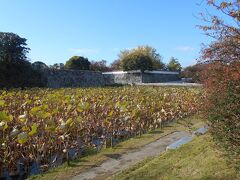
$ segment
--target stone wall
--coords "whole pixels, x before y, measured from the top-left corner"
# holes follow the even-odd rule
[[[161,71],[163,72],[159,71],[158,73],[156,70],[154,74],[154,71],[151,72],[149,72],[143,73],[142,78],[142,82],[145,83],[155,83],[168,82],[179,81],[181,80],[180,76],[178,72],[171,72]]]
[[[120,71],[116,72],[108,72],[106,73],[90,71],[67,70],[46,69],[42,71],[42,73],[47,87],[52,88],[76,87],[99,87],[107,85],[121,84],[144,83],[154,83],[167,82],[176,81],[180,80],[179,74],[178,72],[158,71],[146,71],[144,74],[139,71],[132,71],[124,72]]]
[[[72,87],[94,87],[103,86],[105,85],[105,81],[103,76],[101,72],[88,71],[68,70],[63,70],[47,69],[42,72],[44,78],[46,79],[47,87],[52,88]]]
[[[125,72],[121,73],[107,72],[109,73],[103,73],[103,74],[105,81],[106,85],[119,84],[124,84],[141,83],[142,81],[142,74],[138,72],[136,73]]]
[[[141,83],[158,83],[165,82],[180,81],[181,79],[179,73],[179,72],[159,71],[146,71],[143,73],[142,73],[139,71],[133,71],[125,72],[121,71],[117,71],[115,72],[111,72],[103,73],[103,74],[106,84],[110,85],[111,84],[122,84]]]

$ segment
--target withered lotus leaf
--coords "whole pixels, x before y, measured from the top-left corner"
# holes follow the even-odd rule
[[[20,90],[0,91],[0,165],[2,165],[0,170],[2,173],[4,168],[13,169],[17,169],[16,162],[23,158],[26,166],[34,162],[40,163],[39,166],[50,167],[52,162],[51,159],[53,155],[59,155],[65,159],[70,149],[74,149],[80,152],[83,147],[91,146],[95,148],[100,148],[104,144],[107,146],[112,139],[120,139],[139,134],[158,127],[162,127],[164,121],[180,118],[196,112],[202,101],[203,93],[201,89],[193,88],[134,87],[108,87],[110,88],[60,89],[38,89]]]

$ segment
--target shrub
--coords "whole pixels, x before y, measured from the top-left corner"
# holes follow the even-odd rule
[[[231,158],[231,160],[235,162],[234,165],[237,165],[237,168],[240,168],[240,160],[239,162],[240,154],[240,63],[236,62],[229,64],[224,63],[220,62],[216,62],[207,66],[205,76],[204,75],[207,99],[207,101],[205,104],[205,109],[209,120],[209,124],[211,128],[211,132],[215,138],[219,142],[225,147],[227,151]]]
[[[216,15],[206,14],[202,13],[202,18],[205,22],[205,24],[199,27],[209,36],[214,38],[213,42],[203,48],[201,59],[207,63],[211,63],[204,72],[206,74],[205,79],[205,85],[207,93],[206,112],[208,116],[212,134],[226,149],[233,164],[238,168],[240,168],[240,98],[240,60],[240,24],[239,1],[226,1],[222,0],[218,1],[212,0],[206,0],[207,4],[217,9],[221,13]]]
[[[195,65],[186,67],[186,69],[185,67],[181,73],[181,76],[184,78],[192,78],[192,82],[199,82],[201,81],[201,77],[202,71],[206,68],[204,67],[208,65],[202,64],[197,64]]]

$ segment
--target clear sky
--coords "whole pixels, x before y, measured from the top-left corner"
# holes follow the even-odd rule
[[[135,0],[35,0],[0,0],[0,31],[5,32],[13,32],[27,39],[28,46],[31,50],[29,56],[32,62],[37,61],[42,61],[49,65],[60,62],[65,63],[72,55],[82,55],[92,60],[98,60],[105,59],[109,63],[116,59],[119,51],[124,49],[133,48],[139,45],[149,45],[157,49],[157,52],[163,56],[163,61],[167,63],[171,56],[177,57],[184,67],[195,63],[195,59],[199,56],[199,52],[201,48],[201,44],[210,40],[195,26],[201,24],[201,21],[195,17],[199,12],[204,11],[206,7],[204,4],[198,5],[202,0]]]

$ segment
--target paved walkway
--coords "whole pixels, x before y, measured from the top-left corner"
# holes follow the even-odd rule
[[[119,154],[109,155],[109,159],[102,163],[100,166],[91,168],[88,170],[74,177],[73,180],[82,180],[95,179],[100,180],[105,179],[110,176],[122,170],[126,169],[135,164],[149,157],[153,157],[158,155],[165,151],[167,146],[184,137],[191,135],[189,132],[181,131],[177,131],[163,137],[156,141],[146,145],[138,149],[130,150],[126,153],[121,155],[122,154]]]
[[[202,87],[202,84],[194,83],[185,83],[180,81],[178,82],[174,82],[158,83],[136,83],[136,85],[143,86],[170,86],[185,87]]]

